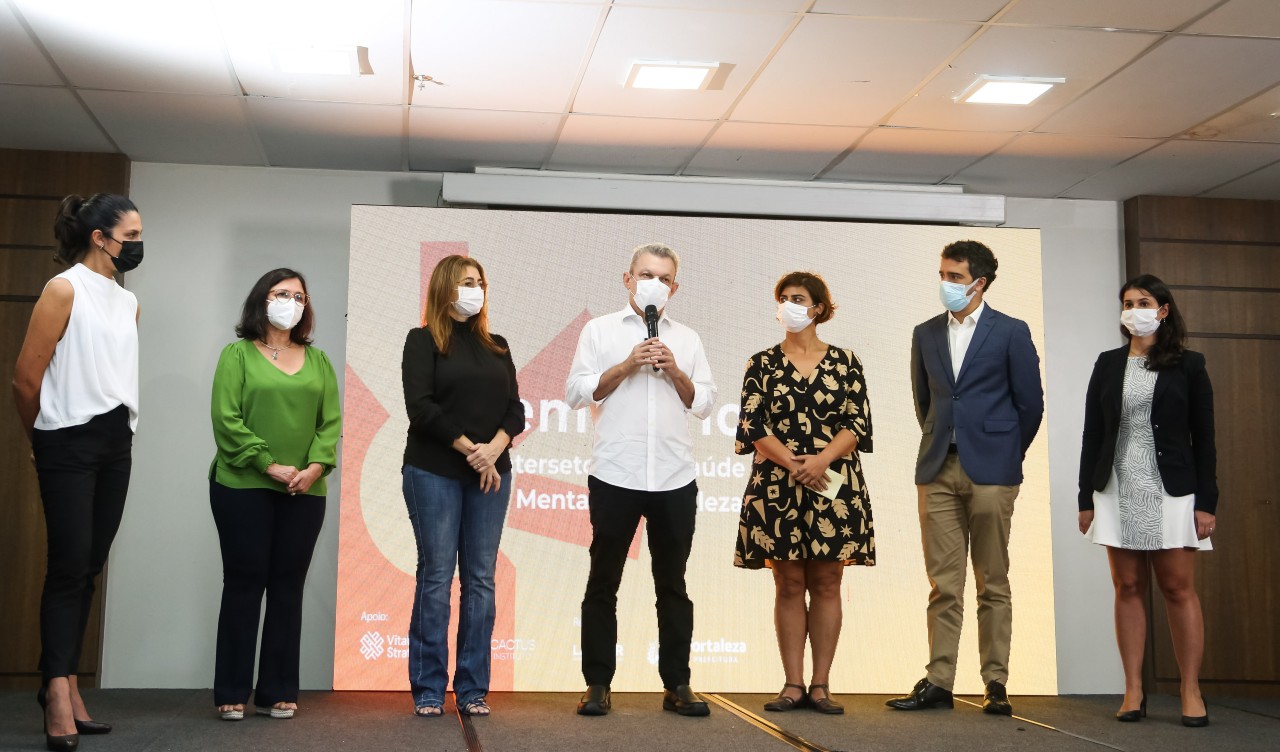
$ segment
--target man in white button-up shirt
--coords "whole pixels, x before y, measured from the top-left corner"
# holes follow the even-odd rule
[[[664,686],[663,708],[685,715],[708,715],[708,707],[690,688],[689,656],[693,624],[693,605],[686,592],[684,575],[694,533],[697,488],[688,416],[709,417],[718,394],[700,338],[693,330],[665,316],[666,300],[677,291],[678,256],[665,245],[651,244],[637,247],[622,280],[630,295],[629,305],[621,311],[593,319],[583,328],[566,386],[566,400],[573,408],[592,407],[596,435],[588,480],[590,517],[592,525],[591,568],[582,607],[582,669],[588,688],[577,708],[580,715],[604,715],[610,710],[610,686],[616,667],[617,618],[616,599],[628,551],[641,517],[646,520],[659,623],[659,670]],[[657,337],[649,338],[645,309],[652,307],[657,319]]]

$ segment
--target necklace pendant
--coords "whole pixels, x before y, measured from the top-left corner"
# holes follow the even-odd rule
[[[277,362],[278,358],[278,351],[273,351],[272,356],[272,360]]]

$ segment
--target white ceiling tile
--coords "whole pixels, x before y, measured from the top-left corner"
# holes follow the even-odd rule
[[[810,179],[859,138],[866,129],[838,127],[727,122],[721,125],[684,171],[686,175],[757,177],[776,179]]]
[[[1013,134],[1006,133],[957,132],[891,128],[875,129],[839,164],[823,175],[823,179],[866,181],[937,183],[1008,142]]]
[[[217,0],[218,17],[232,64],[243,89],[249,95],[307,100],[378,104],[406,104],[409,78],[405,48],[405,0],[277,0],[265,3],[260,0]],[[277,50],[293,46],[366,47],[370,73],[358,75],[291,74],[280,71],[273,58]]]
[[[876,124],[953,51],[980,27],[973,24],[867,20],[842,16],[806,16],[733,112],[732,120],[827,125],[863,126]]]
[[[46,85],[60,85],[62,81],[26,31],[19,23],[9,4],[0,1],[0,83]]]
[[[402,146],[403,106],[294,101],[277,99],[249,98],[250,115],[271,166],[386,171],[400,170],[403,165]]]
[[[951,181],[963,184],[975,192],[1034,197],[1054,197],[1081,181],[1159,144],[1160,140],[1067,136],[1047,134],[1023,134],[997,152],[954,175]]]
[[[1067,191],[1064,197],[1116,200],[1123,200],[1139,195],[1194,196],[1280,159],[1280,145],[1176,140],[1167,142],[1126,162],[1092,177]]]
[[[1203,197],[1220,198],[1255,199],[1275,201],[1280,195],[1280,163],[1276,163],[1202,194]]]
[[[102,125],[131,160],[145,162],[232,165],[260,165],[264,162],[255,142],[239,97],[91,91],[82,91],[82,96]]]
[[[1163,137],[1176,135],[1204,120],[1280,82],[1280,40],[1271,40],[1206,37],[1175,37],[1151,51],[1133,64],[1051,117],[1035,130],[1062,133],[1146,137]]]
[[[811,13],[837,14],[867,17],[904,18],[967,21],[986,21],[1007,4],[1008,0],[817,0]]]
[[[688,161],[714,124],[708,121],[666,120],[647,118],[628,118],[582,115],[569,115],[548,165],[549,169],[603,171],[643,174],[671,174]]]
[[[68,80],[77,87],[117,90],[231,95],[239,93],[228,65],[221,34],[208,0],[114,0],[105,3],[100,0],[13,0]]]
[[[469,171],[476,167],[540,168],[551,150],[563,115],[555,113],[505,112],[414,107],[410,111],[409,166],[411,170],[450,171]]]
[[[970,130],[1028,130],[1131,60],[1161,37],[1155,34],[1125,33],[1059,28],[994,27],[987,30],[944,71],[889,119],[890,124],[914,127],[935,127],[944,122],[948,128]],[[1066,82],[1056,86],[1031,104],[1023,106],[972,104],[955,101],[983,74],[1002,76],[1024,76],[1065,78]]]
[[[102,133],[70,91],[64,88],[0,85],[0,113],[6,113],[0,120],[0,146],[13,149],[112,152],[117,151]]]
[[[1257,97],[1192,129],[1187,135],[1198,140],[1223,140],[1280,143],[1280,85],[1262,93]]]
[[[1137,0],[1020,0],[999,22],[1005,23],[1167,31],[1178,28],[1216,4],[1221,0],[1160,0],[1156,2]]]
[[[710,12],[622,7],[613,8],[597,43],[573,105],[574,113],[697,119],[720,118],[766,58],[795,17],[787,14],[729,14]],[[645,60],[721,62],[722,70],[716,75],[724,77],[719,88],[699,91],[668,91],[625,88],[625,83],[634,62]],[[724,64],[734,66],[725,77]]]
[[[1221,6],[1188,27],[1186,31],[1196,33],[1251,36],[1280,37],[1280,9],[1275,0],[1232,0],[1225,5]]]
[[[605,10],[598,6],[473,0],[462,2],[414,2],[412,26],[412,60],[414,73],[431,76],[443,85],[429,84],[412,92],[412,103],[434,107],[547,112],[565,112],[597,25]]]
[[[766,12],[800,12],[808,5],[808,0],[625,0],[625,5],[669,8],[704,9],[725,11]]]

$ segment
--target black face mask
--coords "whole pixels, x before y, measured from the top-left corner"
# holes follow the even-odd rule
[[[111,257],[116,270],[123,273],[136,269],[143,261],[143,241],[115,241],[120,244],[121,250],[119,254]]]

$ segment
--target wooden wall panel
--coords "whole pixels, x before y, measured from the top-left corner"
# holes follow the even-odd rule
[[[13,197],[0,197],[0,227],[3,227],[0,244],[7,245],[38,246],[53,245],[52,229],[60,204],[59,200],[47,198],[32,199]]]
[[[1250,337],[1258,335],[1280,337],[1280,291],[1248,292],[1174,288],[1173,293],[1190,331]]]
[[[1157,196],[1140,196],[1126,202],[1126,209],[1132,204],[1136,205],[1139,219],[1135,229],[1142,238],[1150,240],[1192,240],[1237,243],[1275,243],[1280,236],[1280,202],[1224,199],[1207,199]]]
[[[130,164],[128,158],[121,154],[111,154],[80,152],[62,152],[0,149],[0,194],[52,198],[60,201],[68,193],[77,193],[85,197],[96,192],[127,194]]]
[[[0,248],[0,296],[19,297],[38,297],[49,279],[65,269],[52,258],[53,251],[46,248],[19,248]]]
[[[63,196],[73,193],[87,196],[97,192],[128,193],[129,163],[124,155],[7,150],[0,148],[0,370],[0,383],[9,384],[34,303],[47,280],[63,269],[51,260],[53,243],[52,224]],[[12,400],[6,391],[0,399],[0,477],[3,487],[0,502],[0,571],[5,575],[0,600],[0,689],[38,687],[39,603],[46,562],[44,521],[29,445],[18,424]],[[101,597],[105,574],[89,622],[79,671],[81,686],[95,686],[99,661],[101,628]]]
[[[1193,336],[1189,346],[1205,354],[1214,388],[1220,498],[1213,552],[1198,556],[1197,585],[1205,616],[1206,642],[1201,676],[1203,690],[1208,696],[1223,695],[1280,697],[1280,547],[1280,464],[1274,457],[1280,442],[1280,391],[1273,385],[1280,372],[1280,202],[1140,197],[1125,203],[1126,260],[1130,277],[1150,272],[1170,284]],[[1179,675],[1161,596],[1153,595],[1148,678],[1156,691],[1177,693]]]
[[[1280,248],[1275,245],[1218,245],[1210,243],[1177,243],[1143,242],[1138,268],[1149,270],[1160,269],[1158,276],[1169,285],[1190,286],[1280,289]]]

